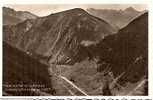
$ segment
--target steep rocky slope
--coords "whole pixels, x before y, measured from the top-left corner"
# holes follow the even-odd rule
[[[99,58],[98,64],[100,64],[100,68],[99,71],[103,70],[107,64],[110,64],[110,66],[115,75],[117,75],[123,72],[125,72],[125,74],[123,78],[123,81],[128,81],[135,82],[139,80],[141,78],[146,75],[147,77],[148,63],[148,13],[145,13],[138,17],[130,23],[127,26],[120,30],[119,31],[118,33],[114,35],[108,36],[99,43],[96,45],[88,48],[94,55],[95,57]]]
[[[14,25],[23,21],[27,19],[33,19],[37,18],[37,16],[27,11],[16,11],[13,9],[7,7],[3,7],[3,25]]]
[[[81,44],[87,45],[87,44],[96,42],[100,40],[106,36],[114,33],[115,31],[108,23],[103,20],[93,16],[89,14],[85,11],[83,9],[77,8],[76,9],[72,9],[70,10],[57,13],[44,17],[42,17],[32,20],[27,20],[23,22],[13,26],[4,26],[3,29],[4,37],[4,41],[5,41],[21,50],[28,52],[31,54],[39,55],[41,57],[48,59],[48,61],[53,62],[54,62],[57,57],[60,62],[69,63],[73,63],[80,60],[85,58],[88,55],[84,51],[80,45]]]
[[[105,95],[103,90],[105,83],[105,81],[109,81],[109,85],[112,95],[148,95],[148,82],[147,84],[148,76],[148,13],[145,13],[140,16],[139,16],[130,23],[116,34],[105,37],[101,42],[95,44],[91,44],[88,46],[83,46],[83,50],[87,52],[88,52],[88,58],[78,63],[76,63],[72,66],[67,68],[66,71],[62,70],[63,75],[66,77],[78,86],[83,90],[89,95]],[[60,91],[61,87],[60,85],[59,85],[55,89],[57,90],[59,94],[63,94],[66,92]],[[115,84],[115,82],[116,78],[117,80]]]
[[[119,10],[103,9],[92,9],[94,8],[87,9],[88,12],[93,15],[105,20],[110,24],[117,29],[120,29],[127,25],[128,23],[141,13],[141,12],[135,10],[134,8],[130,7],[128,8],[127,8],[124,10]]]

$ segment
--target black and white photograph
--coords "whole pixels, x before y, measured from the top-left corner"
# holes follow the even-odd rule
[[[4,96],[148,96],[149,87],[148,74],[148,16],[149,12],[147,4],[36,4],[7,4],[2,7],[2,60],[2,95]]]

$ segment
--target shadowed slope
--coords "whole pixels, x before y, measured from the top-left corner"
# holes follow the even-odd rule
[[[44,95],[40,93],[44,93],[52,95],[53,93],[52,85],[51,81],[51,77],[49,76],[48,67],[48,66],[39,62],[35,59],[29,56],[23,52],[18,50],[19,49],[14,48],[7,44],[8,43],[3,42],[3,92],[5,92],[11,95],[22,96],[29,95],[27,96],[34,95]],[[38,91],[34,91],[34,89],[38,89]],[[12,87],[7,87],[10,86]]]

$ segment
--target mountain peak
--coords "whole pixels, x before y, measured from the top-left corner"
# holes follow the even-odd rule
[[[133,7],[129,7],[124,10],[130,12],[135,12],[136,11]]]
[[[72,8],[74,9],[70,9],[63,11],[55,13],[49,15],[49,17],[53,15],[58,15],[62,14],[63,17],[63,14],[70,15],[70,16],[73,15],[79,15],[77,14],[83,15],[81,14],[85,15],[83,14],[88,14],[84,9],[80,8]]]
[[[84,9],[80,8],[75,8],[68,10],[71,11],[77,11],[82,12],[86,12]]]
[[[67,10],[64,12],[72,14],[75,13],[75,14],[82,13],[83,14],[87,13],[84,9],[80,8],[72,8],[74,9]]]

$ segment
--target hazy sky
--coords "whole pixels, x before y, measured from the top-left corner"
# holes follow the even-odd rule
[[[49,4],[51,5],[43,4],[45,5],[36,4],[34,5],[6,5],[4,6],[12,8],[18,11],[29,11],[39,16],[43,16],[48,15],[52,13],[58,12],[69,9],[76,8],[81,8],[85,9],[89,8],[104,9],[115,9],[119,10],[121,9],[123,10],[127,8],[127,7],[131,7],[135,8],[135,9],[140,11],[143,10],[147,10],[147,5],[137,4],[131,5],[133,4],[125,4],[127,5],[123,4],[95,4],[91,5],[90,3],[90,5],[80,4],[81,5],[67,4],[68,5],[64,4],[59,5],[51,4],[53,5]]]

